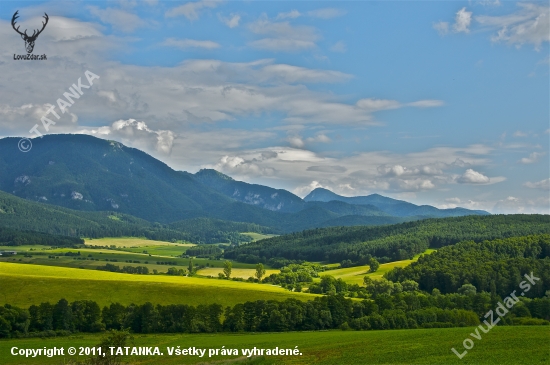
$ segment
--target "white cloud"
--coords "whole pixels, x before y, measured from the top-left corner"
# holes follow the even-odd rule
[[[262,73],[265,78],[264,80],[274,79],[288,83],[292,83],[303,82],[307,83],[328,82],[340,82],[348,80],[353,76],[337,71],[321,70],[309,69],[301,67],[284,64],[277,64],[275,65],[267,65],[262,69]]]
[[[211,49],[219,48],[220,44],[213,41],[206,40],[202,40],[182,39],[169,38],[162,42],[161,45],[170,47],[174,47],[182,49],[194,48]]]
[[[490,182],[490,178],[472,169],[467,169],[465,173],[460,177],[457,180],[458,183],[467,184],[486,184]]]
[[[342,41],[338,41],[333,45],[331,46],[330,50],[334,52],[345,53],[347,50],[346,44]]]
[[[172,150],[172,146],[176,135],[172,131],[166,130],[153,130],[147,126],[145,122],[132,119],[115,121],[111,126],[105,126],[97,128],[81,128],[78,133],[94,135],[101,138],[112,139],[114,138],[126,144],[130,144],[137,148],[148,150],[153,149],[164,154],[170,154]]]
[[[468,12],[465,7],[464,7],[456,13],[455,19],[455,23],[453,26],[454,31],[458,33],[463,32],[468,33],[472,18],[472,12]]]
[[[359,108],[364,109],[371,111],[385,110],[392,109],[400,108],[402,106],[400,102],[394,100],[374,99],[368,98],[358,100],[356,104]]]
[[[112,25],[114,28],[127,33],[133,32],[137,28],[145,26],[146,22],[144,21],[138,16],[124,10],[112,8],[101,9],[96,6],[88,6],[87,8],[93,16],[99,18],[101,22]]]
[[[449,31],[449,24],[450,23],[441,21],[433,24],[433,28],[441,35],[446,35]]]
[[[529,188],[535,189],[546,190],[550,190],[550,178],[535,182],[527,182],[523,185]]]
[[[294,39],[268,38],[265,38],[256,41],[250,42],[249,45],[255,48],[267,50],[271,51],[275,51],[293,52],[311,49],[315,48],[316,46],[315,42],[306,40]]]
[[[301,14],[300,12],[296,10],[292,10],[292,11],[284,13],[279,13],[276,18],[276,20],[289,19],[295,19],[301,16]]]
[[[168,10],[165,14],[166,17],[170,17],[185,16],[188,20],[192,21],[198,19],[200,10],[207,8],[216,8],[220,4],[221,0],[203,0],[195,2],[188,2],[183,5]]]
[[[532,199],[527,199],[511,196],[509,196],[506,198],[498,201],[495,205],[493,209],[493,213],[510,214],[521,213],[525,214],[534,213],[550,214],[550,198],[547,196],[543,196]]]
[[[519,162],[523,164],[530,164],[534,163],[541,157],[545,155],[544,151],[543,153],[533,152],[527,157],[522,158]]]
[[[515,137],[527,137],[528,135],[528,134],[524,132],[517,130],[519,131],[514,132],[513,135]]]
[[[218,14],[219,19],[230,28],[234,28],[238,26],[241,19],[241,16],[237,14],[230,14],[232,15],[228,18],[226,18]]]
[[[305,146],[303,139],[298,136],[289,136],[287,139],[287,140],[291,146],[297,148],[301,148]]]
[[[541,5],[534,3],[523,3],[521,2],[517,4],[521,9],[515,13],[502,16],[476,16],[475,19],[478,23],[490,29],[497,29],[497,33],[490,39],[494,42],[505,42],[520,46],[526,43],[533,44],[536,49],[540,49],[541,44],[550,41],[550,9],[547,5]]]
[[[500,6],[501,4],[500,0],[481,0],[476,2],[479,4],[485,6]]]
[[[316,48],[316,42],[320,37],[316,28],[309,26],[294,26],[287,22],[272,22],[264,14],[257,21],[249,25],[249,29],[254,33],[266,37],[249,43],[251,46],[257,48],[273,51],[279,51],[292,52]]]
[[[359,108],[371,111],[387,110],[400,108],[408,106],[411,107],[427,108],[432,107],[438,107],[444,105],[444,102],[439,100],[422,100],[403,104],[395,100],[365,98],[365,99],[358,100],[356,104]]]
[[[293,193],[303,198],[307,195],[312,191],[318,188],[322,188],[325,186],[321,185],[318,181],[311,181],[309,184],[295,188],[293,191]]]
[[[418,101],[405,104],[408,106],[423,108],[437,107],[445,105],[444,104],[444,102],[440,100],[422,100]]]
[[[311,17],[323,19],[329,19],[342,16],[346,14],[347,13],[345,10],[333,8],[321,8],[323,9],[318,9],[311,11],[307,11],[307,15]]]

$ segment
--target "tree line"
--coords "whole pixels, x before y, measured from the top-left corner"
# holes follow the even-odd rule
[[[84,244],[84,240],[80,238],[74,237],[59,236],[50,234],[31,231],[23,231],[0,227],[0,245],[7,246],[37,245],[41,245],[63,247],[70,247],[82,244]]]
[[[265,300],[251,301],[224,308],[219,304],[193,306],[180,304],[155,305],[151,303],[123,305],[117,302],[101,308],[94,300],[81,300],[70,303],[63,298],[54,304],[46,302],[24,309],[7,304],[0,308],[0,338],[35,336],[39,337],[61,335],[79,332],[95,332],[128,329],[135,333],[268,332],[338,329],[372,330],[472,326],[478,325],[486,312],[496,307],[501,298],[488,293],[442,294],[437,291],[431,294],[411,291],[392,294],[383,293],[372,299],[356,301],[337,295],[318,297],[310,301],[291,299],[283,301]],[[542,298],[521,298],[498,325],[550,325],[550,296]]]

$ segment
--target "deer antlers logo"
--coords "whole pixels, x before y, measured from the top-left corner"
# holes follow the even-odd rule
[[[28,54],[32,53],[34,48],[35,42],[37,38],[45,28],[48,22],[49,18],[47,14],[44,15],[45,22],[42,22],[42,29],[38,30],[36,29],[31,36],[28,35],[26,30],[23,32],[19,31],[19,25],[16,29],[16,20],[19,16],[18,15],[18,11],[16,11],[12,18],[11,23],[13,28],[21,37],[25,42],[25,47]]]

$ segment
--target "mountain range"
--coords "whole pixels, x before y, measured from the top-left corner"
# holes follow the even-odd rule
[[[286,190],[238,181],[215,170],[204,169],[194,174],[175,170],[144,152],[116,142],[85,135],[48,135],[33,140],[32,150],[24,154],[17,149],[18,138],[9,137],[0,140],[0,189],[18,198],[44,206],[64,207],[67,211],[110,212],[165,225],[180,222],[178,226],[190,226],[184,222],[198,218],[238,222],[254,223],[273,233],[293,232],[315,227],[389,224],[428,218],[471,215],[485,215],[490,213],[459,208],[451,209],[439,209],[428,205],[420,206],[375,194],[363,197],[344,197],[323,189],[316,189],[303,199]],[[4,221],[0,213],[0,224]]]

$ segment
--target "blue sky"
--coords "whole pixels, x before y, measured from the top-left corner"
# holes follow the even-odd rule
[[[235,178],[287,189],[303,197],[315,187],[324,187],[346,196],[377,193],[418,203],[446,207],[460,206],[498,213],[529,212],[550,213],[549,116],[549,8],[547,2],[452,1],[256,2],[222,1],[149,1],[35,2],[3,2],[0,15],[0,40],[3,44],[0,79],[0,136],[35,136],[29,131],[43,115],[88,69],[100,77],[46,133],[87,133],[142,149],[177,169],[194,172],[201,168],[215,168]],[[36,42],[34,54],[48,54],[47,62],[13,61],[13,54],[25,54],[24,43],[9,24],[14,11],[19,10],[21,28],[37,29],[46,11],[50,22]]]

